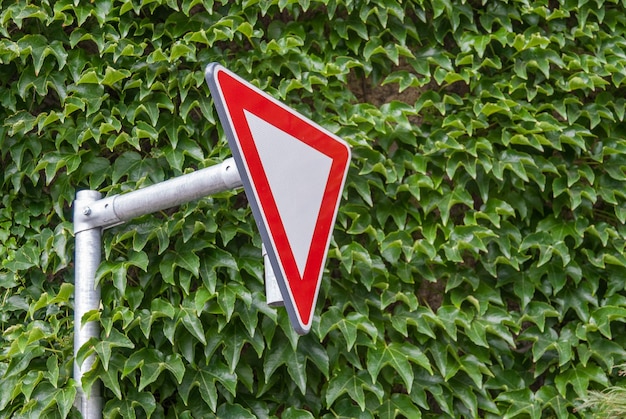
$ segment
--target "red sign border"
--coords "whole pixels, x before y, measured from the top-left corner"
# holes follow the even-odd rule
[[[246,194],[265,244],[293,326],[302,335],[310,330],[328,249],[350,160],[350,148],[346,142],[309,119],[275,99],[217,63],[207,66],[206,78],[209,85],[232,152],[238,166]],[[304,272],[301,277],[261,160],[246,118],[244,109],[332,159],[329,177],[324,192]]]

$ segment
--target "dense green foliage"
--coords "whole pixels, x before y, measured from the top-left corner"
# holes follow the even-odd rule
[[[587,394],[583,399],[583,404],[579,405],[578,409],[588,410],[593,413],[593,417],[598,419],[614,417],[626,417],[626,387],[622,386],[609,386],[601,391],[591,390]],[[620,375],[626,375],[626,364],[618,366]]]
[[[72,342],[73,247],[71,205],[77,189],[94,189],[110,194],[128,191],[221,161],[230,155],[202,76],[205,64],[219,62],[346,139],[353,146],[353,158],[311,334],[298,338],[283,311],[264,305],[260,240],[243,194],[225,193],[142,218],[104,233],[105,255],[97,276],[102,286],[103,309],[86,317],[102,324],[102,338],[83,347],[79,358],[94,352],[98,360],[82,384],[104,381],[106,417],[278,417],[282,418],[505,417],[571,417],[586,392],[621,383],[614,366],[626,362],[626,254],[626,139],[626,6],[625,2],[558,0],[459,1],[445,0],[252,0],[236,2],[205,0],[1,1],[0,5],[0,255],[0,417],[73,417]]]

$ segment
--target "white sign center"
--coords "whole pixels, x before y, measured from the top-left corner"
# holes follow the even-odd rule
[[[253,137],[269,183],[281,218],[301,277],[303,276],[325,189],[329,178],[332,162],[331,158],[244,109],[244,113]],[[289,158],[295,155],[299,158]]]

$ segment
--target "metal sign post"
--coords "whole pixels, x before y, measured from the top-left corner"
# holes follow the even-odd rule
[[[100,418],[102,413],[102,400],[100,386],[95,385],[90,389],[89,398],[84,394],[80,385],[83,373],[91,368],[95,359],[93,355],[89,356],[80,366],[76,361],[78,350],[85,344],[88,339],[99,335],[99,325],[95,322],[89,322],[81,327],[81,320],[86,312],[99,308],[101,299],[100,287],[95,284],[96,271],[100,263],[102,246],[101,237],[102,229],[97,227],[77,230],[76,220],[81,216],[87,216],[91,205],[101,198],[101,193],[91,190],[78,191],[74,204],[75,236],[75,292],[74,315],[74,379],[79,383],[75,404],[85,419]]]
[[[93,321],[82,324],[82,318],[87,312],[100,309],[100,288],[95,282],[96,271],[101,261],[102,243],[101,236],[102,230],[129,221],[133,218],[185,203],[216,193],[240,187],[241,181],[235,162],[232,158],[218,165],[207,168],[134,191],[101,199],[101,193],[91,190],[84,190],[77,193],[74,205],[75,261],[74,362],[74,378],[79,384],[75,404],[85,419],[101,419],[103,406],[100,385],[93,385],[87,395],[82,389],[81,383],[83,374],[91,368],[95,360],[94,355],[88,356],[80,366],[76,361],[78,351],[91,337],[99,338],[99,325]]]
[[[74,205],[74,230],[76,241],[74,379],[81,385],[84,372],[92,368],[96,356],[90,355],[80,366],[76,361],[79,349],[90,339],[99,337],[99,328],[96,322],[81,323],[86,313],[100,308],[100,289],[94,280],[102,252],[101,231],[139,216],[175,206],[219,192],[243,186],[262,237],[267,303],[271,306],[284,306],[297,333],[304,334],[310,330],[332,232],[350,161],[350,147],[346,142],[214,62],[206,67],[206,77],[234,157],[220,164],[134,191],[101,199],[100,192],[90,190],[78,192]],[[99,385],[94,385],[86,394],[79,385],[75,404],[85,419],[99,419],[102,415],[102,398]]]

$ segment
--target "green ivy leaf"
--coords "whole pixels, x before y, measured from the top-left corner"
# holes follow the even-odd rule
[[[394,342],[388,345],[384,343],[368,349],[367,363],[367,367],[373,382],[375,382],[381,369],[386,365],[391,366],[402,379],[408,392],[411,392],[413,381],[413,370],[411,362],[415,363],[428,371],[432,374],[433,372],[428,357],[417,348],[407,343],[401,344]]]
[[[198,387],[202,400],[215,412],[217,408],[217,399],[218,395],[216,385],[217,381],[222,385],[234,396],[236,393],[237,376],[229,372],[225,365],[218,362],[212,362],[208,365],[202,366],[195,370],[187,369],[185,376],[180,386],[180,390],[184,402],[187,404],[189,398],[190,392],[193,387]]]
[[[605,306],[595,309],[591,314],[590,322],[595,325],[601,333],[609,339],[612,339],[611,326],[611,322],[615,320],[621,321],[623,322],[626,317],[626,308],[613,306]]]
[[[531,390],[527,389],[522,389],[518,390],[514,390],[501,393],[496,399],[496,401],[503,402],[509,405],[504,417],[508,418],[512,418],[522,414],[525,414],[534,419],[535,418],[539,419],[541,416],[541,406],[540,406]]]
[[[577,397],[584,397],[589,387],[590,382],[595,382],[603,386],[608,386],[609,384],[606,374],[600,367],[592,365],[584,366],[579,366],[573,365],[560,373],[555,379],[555,383],[560,395],[566,398],[568,393],[567,388],[571,386],[573,389]]]
[[[400,415],[409,418],[420,418],[422,417],[420,409],[415,404],[410,397],[404,394],[392,394],[390,398],[384,402],[382,406],[377,411],[380,418],[394,419]]]
[[[196,311],[194,309],[185,307],[181,307],[178,315],[180,318],[184,327],[197,339],[203,344],[206,345],[207,342],[206,339],[203,326],[197,315]]]
[[[375,395],[381,404],[384,392],[378,383],[372,383],[368,380],[366,371],[360,371],[356,373],[350,369],[344,368],[331,378],[326,393],[326,402],[330,407],[341,395],[345,394],[349,395],[351,399],[357,403],[361,409],[361,411],[365,411],[365,390]]]
[[[288,419],[314,419],[314,417],[312,413],[306,410],[300,409],[293,407],[289,407],[283,411],[281,418]]]
[[[133,342],[126,336],[114,329],[112,329],[108,335],[100,341],[95,344],[94,348],[100,359],[103,367],[105,371],[108,371],[113,348],[128,348],[133,349],[135,346]]]
[[[378,331],[371,321],[364,315],[360,313],[353,312],[344,317],[338,310],[331,309],[322,315],[321,324],[322,330],[326,331],[323,335],[325,336],[329,331],[337,328],[340,330],[346,342],[348,351],[356,344],[357,336],[359,330],[363,331],[369,335],[374,341],[378,336]]]

